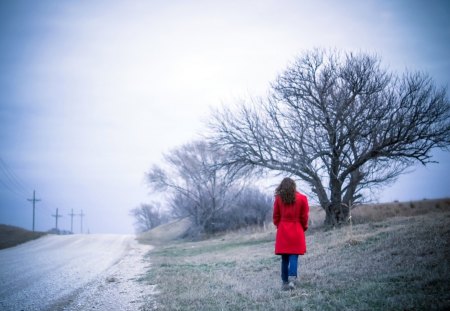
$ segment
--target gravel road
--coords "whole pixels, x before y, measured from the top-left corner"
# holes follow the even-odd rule
[[[154,292],[154,287],[138,280],[149,266],[142,258],[151,247],[136,243],[134,236],[116,235],[73,235],[61,236],[51,235],[11,248],[0,251],[0,310],[106,310],[140,310],[145,300],[149,306]]]

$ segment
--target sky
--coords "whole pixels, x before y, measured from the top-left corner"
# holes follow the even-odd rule
[[[316,1],[275,0],[241,1],[109,1],[3,0],[0,6],[0,222],[32,229],[32,203],[28,201],[36,190],[36,230],[44,231],[54,227],[56,208],[63,217],[59,218],[59,229],[70,229],[70,213],[84,213],[83,231],[94,233],[132,233],[134,219],[128,214],[131,209],[155,199],[145,183],[145,173],[152,165],[161,163],[164,153],[198,138],[204,133],[211,107],[232,104],[241,99],[266,94],[270,83],[303,51],[317,47],[374,53],[380,56],[384,65],[394,72],[421,71],[428,73],[439,86],[449,87],[450,81],[450,5],[447,1],[372,0]],[[450,197],[450,152],[433,151],[435,164],[414,167],[394,184],[378,193],[376,199],[382,202]],[[81,232],[80,217],[74,216],[74,233]]]

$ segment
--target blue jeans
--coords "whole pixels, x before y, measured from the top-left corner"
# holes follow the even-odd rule
[[[285,254],[281,255],[281,277],[283,282],[286,283],[288,282],[288,276],[293,276],[297,277],[298,261],[298,255],[288,254]]]

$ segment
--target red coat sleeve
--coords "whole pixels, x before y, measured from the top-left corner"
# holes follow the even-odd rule
[[[273,223],[277,228],[280,221],[281,217],[279,201],[279,198],[276,196],[275,198],[273,212]]]
[[[300,222],[302,226],[304,231],[307,231],[308,227],[309,208],[307,197],[305,196],[302,201],[303,201],[300,217]]]

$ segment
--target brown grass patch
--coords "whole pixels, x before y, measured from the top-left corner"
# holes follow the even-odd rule
[[[450,198],[443,199],[438,199],[428,200],[426,199],[418,201],[385,203],[373,204],[365,204],[356,206],[352,211],[352,217],[354,222],[358,223],[379,221],[398,216],[415,216],[430,213],[438,213],[450,211]]]
[[[30,231],[17,227],[6,225],[0,224],[0,249],[12,247],[26,242],[32,240],[36,239],[47,234],[42,232],[34,232]]]
[[[450,198],[444,198],[442,199],[425,199],[416,201],[402,202],[378,203],[364,204],[356,205],[351,211],[352,219],[354,223],[362,223],[383,221],[396,216],[415,216],[430,213],[438,213],[448,211],[450,211]],[[320,206],[314,205],[310,207],[310,227],[313,228],[321,227],[325,218],[325,211]]]

